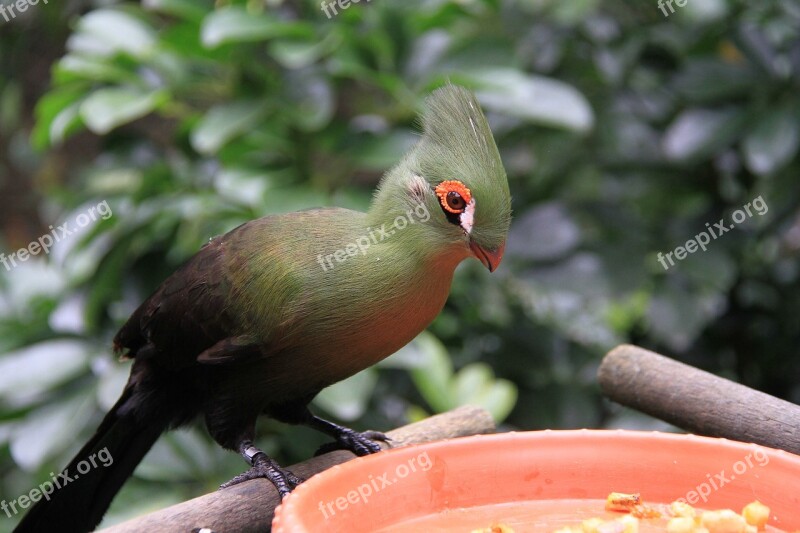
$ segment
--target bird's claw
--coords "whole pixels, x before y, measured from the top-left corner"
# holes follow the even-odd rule
[[[221,485],[219,489],[224,489],[253,479],[264,478],[268,479],[275,487],[282,499],[288,496],[293,489],[305,480],[297,476],[290,471],[282,468],[276,463],[263,454],[261,454],[255,458],[253,466],[248,470]]]
[[[379,452],[383,449],[374,441],[381,441],[388,444],[391,440],[388,436],[381,432],[373,431],[358,432],[348,429],[346,429],[337,435],[337,441],[324,444],[316,451],[315,456],[317,456],[337,450],[348,450],[358,456],[364,456]]]

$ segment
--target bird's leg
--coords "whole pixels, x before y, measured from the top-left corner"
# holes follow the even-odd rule
[[[285,498],[295,487],[304,481],[289,471],[282,468],[261,450],[254,446],[251,440],[243,440],[239,445],[239,452],[250,465],[250,469],[221,485],[221,489],[227,488],[249,480],[260,478],[266,478],[274,485],[280,495],[281,499]]]
[[[303,424],[307,426],[322,432],[335,438],[336,442],[323,445],[317,451],[314,455],[320,455],[334,450],[343,449],[348,450],[359,456],[367,455],[378,452],[382,449],[375,441],[389,442],[391,440],[385,434],[375,431],[357,432],[321,418],[308,412]]]

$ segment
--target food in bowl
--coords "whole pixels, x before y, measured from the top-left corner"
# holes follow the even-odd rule
[[[682,501],[675,501],[668,505],[662,504],[645,505],[639,493],[632,494],[613,492],[608,495],[605,504],[605,511],[624,515],[615,517],[595,517],[583,520],[580,524],[556,529],[553,533],[639,533],[640,529],[652,531],[667,531],[667,533],[755,533],[766,530],[770,514],[770,508],[757,500],[747,504],[739,514],[730,509],[716,510],[699,510]],[[473,530],[472,533],[515,533],[512,527],[499,523],[486,528]],[[779,531],[774,528],[768,528],[773,531]]]

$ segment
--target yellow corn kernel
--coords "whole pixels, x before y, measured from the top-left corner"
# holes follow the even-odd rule
[[[769,518],[770,512],[770,508],[766,506],[758,501],[754,501],[745,506],[742,511],[742,515],[748,524],[752,526],[756,526],[759,530],[763,530]]]
[[[692,533],[695,527],[694,517],[689,516],[678,516],[670,519],[667,525],[667,529],[668,533]]]
[[[696,516],[696,511],[692,506],[687,503],[678,501],[675,501],[670,504],[670,509],[673,514],[677,517],[690,517],[692,518]]]
[[[744,518],[728,508],[724,510],[703,512],[701,519],[701,524],[711,533],[745,533],[745,529],[747,524]]]
[[[615,492],[611,492],[607,498],[605,508],[607,511],[630,512],[634,506],[639,505],[641,502],[640,494],[636,493],[632,494],[621,493]]]
[[[493,525],[488,528],[477,529],[472,531],[471,533],[515,533],[512,528],[504,524],[496,524],[498,525]],[[569,533],[569,528],[563,528],[568,530],[562,533]]]
[[[592,518],[582,521],[581,528],[584,533],[599,533],[599,527],[605,522],[599,518]]]
[[[629,516],[624,516],[616,520],[624,525],[623,533],[638,533],[639,529],[639,520],[635,517],[628,515]]]

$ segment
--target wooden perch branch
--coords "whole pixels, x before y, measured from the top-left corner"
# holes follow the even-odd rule
[[[258,479],[220,490],[102,530],[106,533],[168,533],[177,532],[186,533],[198,528],[208,528],[218,533],[234,532],[243,533],[269,532],[274,511],[279,503],[279,497],[273,485],[268,480]],[[386,433],[392,440],[392,448],[450,438],[494,432],[495,427],[491,415],[483,409],[471,406],[465,406]],[[355,454],[345,451],[336,451],[287,467],[301,477],[308,478],[333,466],[353,459]]]
[[[649,351],[632,345],[622,345],[610,351],[603,360],[598,372],[599,381],[604,394],[612,400],[668,422],[696,434],[733,439],[738,441],[751,442],[800,454],[800,406],[788,402]]]

